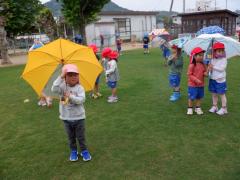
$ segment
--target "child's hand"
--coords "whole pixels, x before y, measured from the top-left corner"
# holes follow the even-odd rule
[[[213,70],[213,66],[214,65],[210,64],[208,66],[208,71],[212,71]]]
[[[194,81],[198,84],[201,84],[203,82],[201,80],[197,79]]]
[[[72,94],[69,92],[65,92],[64,95],[66,97],[68,97]]]
[[[61,76],[62,79],[64,79],[66,75],[66,71],[62,71]]]

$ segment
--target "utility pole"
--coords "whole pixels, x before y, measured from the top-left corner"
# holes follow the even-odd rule
[[[228,7],[227,8],[228,1],[226,0],[226,1],[226,10]]]
[[[183,0],[183,13],[185,13],[185,0]]]

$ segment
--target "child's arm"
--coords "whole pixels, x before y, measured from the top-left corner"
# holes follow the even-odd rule
[[[200,84],[201,82],[197,77],[193,75],[194,69],[194,65],[192,64],[190,64],[188,69],[188,73],[187,74],[191,81],[196,82],[194,83]]]
[[[71,93],[69,94],[68,95],[70,101],[74,104],[83,104],[85,101],[85,92],[82,86],[79,86],[79,87],[76,94]]]
[[[110,62],[110,67],[107,71],[106,69],[106,75],[108,75],[114,72],[116,68],[117,64],[116,66],[116,61],[112,60],[111,64]]]
[[[60,94],[62,93],[60,86],[62,82],[63,83],[64,82],[64,78],[60,76],[53,82],[53,84],[51,90],[52,92]]]

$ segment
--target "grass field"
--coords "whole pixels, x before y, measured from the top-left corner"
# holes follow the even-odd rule
[[[228,91],[227,95],[229,115],[222,117],[207,112],[211,104],[211,96],[205,87],[205,96],[202,106],[205,114],[201,116],[194,115],[190,117],[186,115],[187,101],[187,90],[186,71],[188,59],[186,57],[181,85],[182,89],[182,97],[178,102],[174,103],[169,102],[170,89],[168,85],[168,69],[163,66],[163,61],[159,49],[153,49],[150,55],[143,55],[142,50],[129,51],[124,53],[119,61],[119,66],[121,79],[119,83],[119,102],[115,104],[107,104],[106,97],[111,93],[104,83],[101,84],[104,97],[95,101],[88,97],[85,106],[87,115],[86,124],[88,146],[93,158],[91,162],[86,163],[81,160],[74,163],[68,161],[69,153],[67,141],[62,122],[58,118],[58,104],[56,100],[52,109],[38,107],[36,95],[28,84],[19,78],[23,70],[24,66],[0,68],[0,118],[0,179],[71,179],[90,180],[99,179],[103,180],[122,179],[177,179],[181,180],[196,179],[240,179],[240,58],[230,59],[227,71]],[[30,99],[30,103],[22,103],[26,98]]]

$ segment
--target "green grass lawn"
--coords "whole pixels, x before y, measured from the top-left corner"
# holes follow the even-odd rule
[[[104,97],[95,101],[88,97],[85,106],[87,115],[86,124],[88,146],[93,158],[91,162],[84,163],[81,159],[74,163],[68,161],[69,153],[67,139],[62,123],[58,118],[58,104],[56,100],[52,109],[38,107],[35,92],[20,77],[24,66],[0,68],[0,118],[0,179],[88,179],[111,179],[175,179],[183,180],[194,179],[239,179],[240,175],[240,59],[236,58],[229,61],[227,72],[228,90],[227,96],[229,114],[222,117],[207,112],[211,104],[211,96],[205,87],[205,96],[202,106],[205,114],[201,116],[194,115],[190,117],[186,115],[187,103],[187,90],[186,71],[188,59],[186,58],[181,82],[182,94],[180,101],[173,103],[168,101],[171,91],[168,85],[168,69],[163,66],[163,60],[159,49],[153,49],[150,55],[143,55],[142,49],[126,52],[122,55],[118,63],[121,77],[118,88],[119,102],[115,104],[107,104],[106,99],[110,92],[102,80],[101,89]],[[30,99],[30,103],[22,103],[26,98]]]

